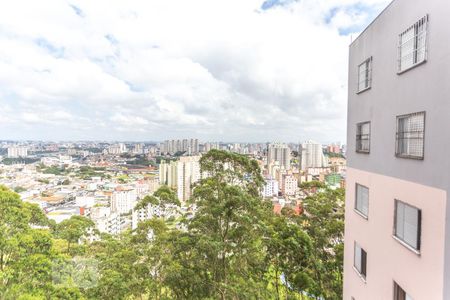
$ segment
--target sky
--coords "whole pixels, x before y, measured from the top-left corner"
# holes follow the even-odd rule
[[[297,142],[310,139],[324,142],[345,141],[346,120],[348,45],[387,5],[389,0],[110,0],[14,0],[3,4],[0,13],[0,140],[104,140],[149,141],[191,137],[206,141],[260,142],[270,141]]]

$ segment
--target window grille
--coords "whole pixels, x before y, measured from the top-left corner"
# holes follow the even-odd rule
[[[357,125],[356,146],[356,150],[357,152],[368,153],[370,152],[370,122],[364,122],[362,123],[358,123]]]
[[[425,61],[427,57],[427,42],[428,20],[428,15],[422,18],[399,35],[399,47],[398,70],[400,73],[412,67]]]
[[[396,156],[409,158],[424,159],[425,116],[425,112],[417,112],[419,113],[414,113],[397,117],[396,149]]]
[[[372,57],[370,57],[361,64],[358,67],[358,92],[361,92],[371,87],[372,75]]]

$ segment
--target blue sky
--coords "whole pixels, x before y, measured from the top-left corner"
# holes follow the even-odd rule
[[[347,52],[350,41],[389,3],[385,0],[245,0],[205,0],[185,1],[181,0],[127,1],[50,0],[34,1],[16,0],[4,5],[0,11],[0,139],[91,140],[160,140],[168,138],[198,137],[202,140],[252,141],[297,141],[313,139],[325,142],[345,140],[347,80]]]

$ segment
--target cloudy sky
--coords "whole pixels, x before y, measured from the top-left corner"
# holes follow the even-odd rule
[[[204,141],[298,141],[310,139],[326,142],[345,140],[348,44],[388,4],[389,0],[112,0],[15,0],[5,2],[0,10],[0,139],[65,140],[162,140],[168,138],[196,137]]]

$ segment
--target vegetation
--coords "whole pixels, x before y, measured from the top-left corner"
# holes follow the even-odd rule
[[[183,215],[175,227],[170,219],[156,218],[140,223],[136,230],[126,232],[117,237],[96,233],[90,220],[77,216],[57,224],[49,222],[38,207],[20,201],[18,194],[0,186],[0,299],[300,299],[341,299],[342,291],[343,191],[321,187],[318,193],[310,193],[304,202],[305,214],[298,216],[286,208],[281,215],[273,215],[271,203],[263,200],[259,195],[263,180],[257,163],[241,155],[213,150],[201,158],[201,170],[210,175],[195,185],[191,203],[196,205],[195,215]],[[159,205],[162,209],[181,205],[173,189],[163,186],[152,195],[145,197],[135,208],[144,208],[148,205]]]
[[[26,191],[27,191],[27,189],[21,186],[18,186],[14,188],[14,192],[19,193]]]
[[[331,158],[331,157],[335,158],[333,157],[341,158],[345,158],[343,154],[341,153],[328,152],[324,154],[327,154],[325,155]]]
[[[1,161],[4,165],[23,164],[31,164],[36,162],[40,160],[39,158],[29,158],[26,157],[22,158],[5,158]]]

